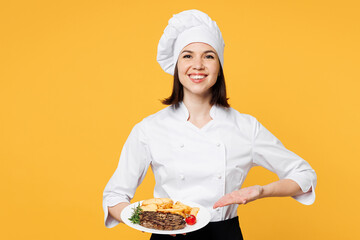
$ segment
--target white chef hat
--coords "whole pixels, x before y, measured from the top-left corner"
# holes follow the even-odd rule
[[[187,10],[174,15],[169,21],[160,40],[158,45],[157,60],[164,71],[172,75],[174,74],[174,69],[179,55],[182,49],[189,44],[195,42],[200,42],[208,44],[215,49],[223,67],[224,56],[223,56],[225,44],[220,31],[215,21],[214,21],[206,14],[198,10]]]

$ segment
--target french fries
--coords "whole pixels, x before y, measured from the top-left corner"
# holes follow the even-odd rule
[[[193,215],[196,217],[200,209],[197,207],[192,208],[178,201],[174,204],[172,200],[168,198],[154,198],[146,200],[145,199],[142,203],[141,208],[144,212],[145,211],[161,212],[168,213],[177,214],[182,216],[185,218],[189,215]]]
[[[149,205],[141,206],[141,208],[143,211],[147,211],[156,212],[156,211],[158,208],[156,204],[147,204]]]
[[[200,209],[197,207],[195,207],[191,209],[190,214],[190,215],[194,215],[196,217],[198,212],[199,212]]]

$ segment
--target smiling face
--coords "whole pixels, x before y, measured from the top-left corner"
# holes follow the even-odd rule
[[[218,77],[220,66],[219,60],[217,55],[215,49],[209,45],[204,43],[197,43],[192,43],[183,48],[179,56],[177,65],[178,69],[178,73],[179,79],[182,85],[183,85],[184,95],[185,96],[193,94],[204,97],[210,96],[211,92],[210,88],[216,83]]]

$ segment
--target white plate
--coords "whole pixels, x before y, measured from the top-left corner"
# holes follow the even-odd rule
[[[182,203],[191,207],[199,207],[200,209],[196,217],[197,221],[194,225],[185,225],[187,226],[183,229],[175,230],[160,230],[148,228],[146,228],[138,224],[134,224],[128,219],[132,216],[133,212],[133,208],[135,208],[140,204],[141,206],[142,201],[137,202],[130,205],[123,209],[121,213],[121,218],[124,223],[129,226],[135,229],[145,232],[159,234],[180,234],[195,231],[202,228],[208,224],[211,218],[211,216],[209,212],[205,208],[198,204],[188,201],[177,200],[173,200],[174,202],[179,201]]]

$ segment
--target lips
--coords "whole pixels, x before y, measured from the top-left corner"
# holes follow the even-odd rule
[[[195,83],[199,83],[205,80],[207,76],[206,74],[190,74],[188,75],[191,81]]]

